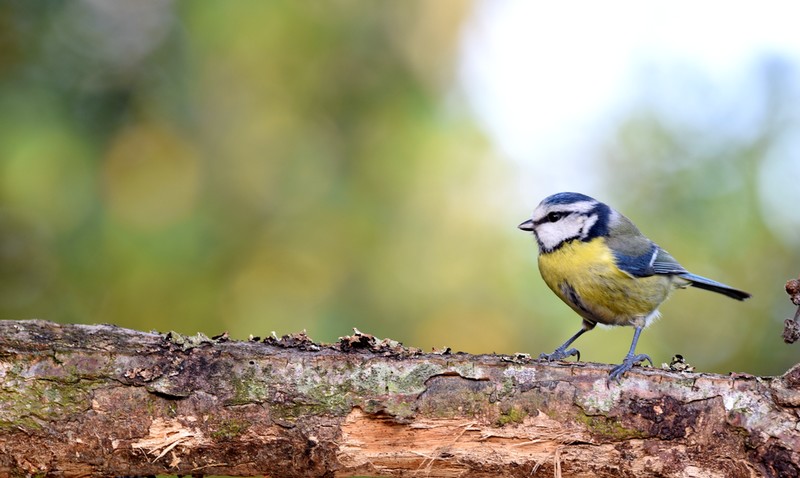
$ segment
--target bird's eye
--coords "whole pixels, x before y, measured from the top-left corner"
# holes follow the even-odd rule
[[[547,220],[550,222],[556,222],[562,218],[565,214],[561,212],[550,212],[547,216]]]

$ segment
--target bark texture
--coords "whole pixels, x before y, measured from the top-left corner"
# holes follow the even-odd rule
[[[609,366],[594,364],[544,364],[517,357],[438,353],[428,354],[358,332],[331,345],[316,345],[303,334],[245,342],[133,331],[107,325],[62,325],[40,321],[0,321],[0,476],[112,476],[152,474],[262,476],[348,476],[531,477],[800,477],[800,433],[797,426],[800,401],[800,367],[780,377],[725,376],[636,368],[619,383],[606,383]]]

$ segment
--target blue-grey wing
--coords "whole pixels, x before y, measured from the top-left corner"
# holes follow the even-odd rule
[[[669,254],[655,244],[651,243],[649,250],[644,253],[636,253],[629,247],[627,251],[635,253],[630,254],[620,251],[620,248],[612,249],[617,267],[634,277],[646,277],[654,275],[664,275],[677,276],[686,281],[684,284],[719,293],[738,300],[744,300],[750,297],[749,293],[731,287],[724,284],[689,272],[684,268]]]
[[[616,264],[620,269],[634,277],[646,277],[658,274],[670,275],[685,273],[686,271],[674,258],[642,234],[631,221],[618,213],[613,213],[611,221],[613,229],[606,239],[607,244],[613,253]]]
[[[681,274],[687,272],[673,257],[654,243],[650,243],[650,247],[645,253],[634,255],[628,255],[619,251],[614,251],[614,255],[615,261],[618,267],[625,272],[635,277],[646,277],[658,274],[666,275]]]
[[[653,268],[654,274],[671,275],[689,273],[683,266],[667,252],[657,246],[657,253],[653,263]]]

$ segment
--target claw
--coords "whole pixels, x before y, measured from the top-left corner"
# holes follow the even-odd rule
[[[568,349],[564,347],[558,347],[553,353],[549,354],[543,353],[539,355],[539,360],[545,360],[549,362],[558,361],[563,360],[571,356],[575,356],[577,357],[576,361],[580,361],[580,351],[574,348]]]
[[[628,354],[623,360],[623,362],[612,369],[609,375],[609,380],[614,380],[619,382],[622,375],[631,369],[634,365],[645,361],[649,362],[652,367],[653,363],[649,356],[645,354],[637,354],[639,355]]]

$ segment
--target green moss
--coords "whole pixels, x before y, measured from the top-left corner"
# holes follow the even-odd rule
[[[223,420],[216,425],[214,430],[209,435],[215,440],[229,440],[235,438],[245,432],[246,432],[250,425],[249,423],[239,420],[232,419],[228,420]]]
[[[384,408],[386,413],[400,420],[412,417],[416,411],[413,401],[396,400],[387,404]]]
[[[524,419],[528,416],[528,412],[520,407],[515,406],[511,406],[506,410],[502,411],[500,415],[496,421],[496,426],[503,426],[509,424],[517,424],[522,423]]]
[[[616,440],[623,440],[633,438],[643,438],[647,435],[639,430],[624,427],[615,419],[600,415],[588,415],[581,413],[575,418],[580,422],[584,424],[590,433],[610,438]]]
[[[345,416],[352,408],[352,395],[347,383],[333,386],[329,384],[323,384],[317,383],[316,386],[306,386],[301,394],[288,395],[283,402],[277,400],[272,403],[270,409],[273,415],[277,418],[291,421],[302,416],[315,415],[324,415]]]
[[[82,413],[91,406],[89,400],[91,389],[95,386],[95,382],[89,381],[80,381],[72,383],[64,383],[38,380],[25,383],[24,387],[14,391],[4,391],[0,393],[0,427],[4,428],[20,426],[30,428],[41,428],[41,423],[56,418],[62,419],[72,414]]]
[[[501,399],[511,396],[515,391],[516,387],[515,384],[515,380],[511,377],[506,376],[503,381],[502,388],[498,394],[498,398]]]
[[[306,389],[305,393],[306,397],[306,403],[313,414],[330,414],[340,416],[344,415],[350,411],[352,402],[350,398],[351,391],[347,383],[334,386],[319,384],[314,387]]]
[[[37,430],[43,428],[42,423],[31,416],[20,415],[19,417],[13,420],[4,420],[0,419],[0,430],[5,429],[10,429],[17,430],[21,429],[28,430]],[[1,400],[0,404],[2,404]]]
[[[230,374],[230,379],[233,389],[233,395],[226,403],[226,405],[240,405],[252,403],[260,403],[267,399],[269,391],[268,382],[263,379],[265,377],[257,376],[255,368],[250,368],[240,375]]]

